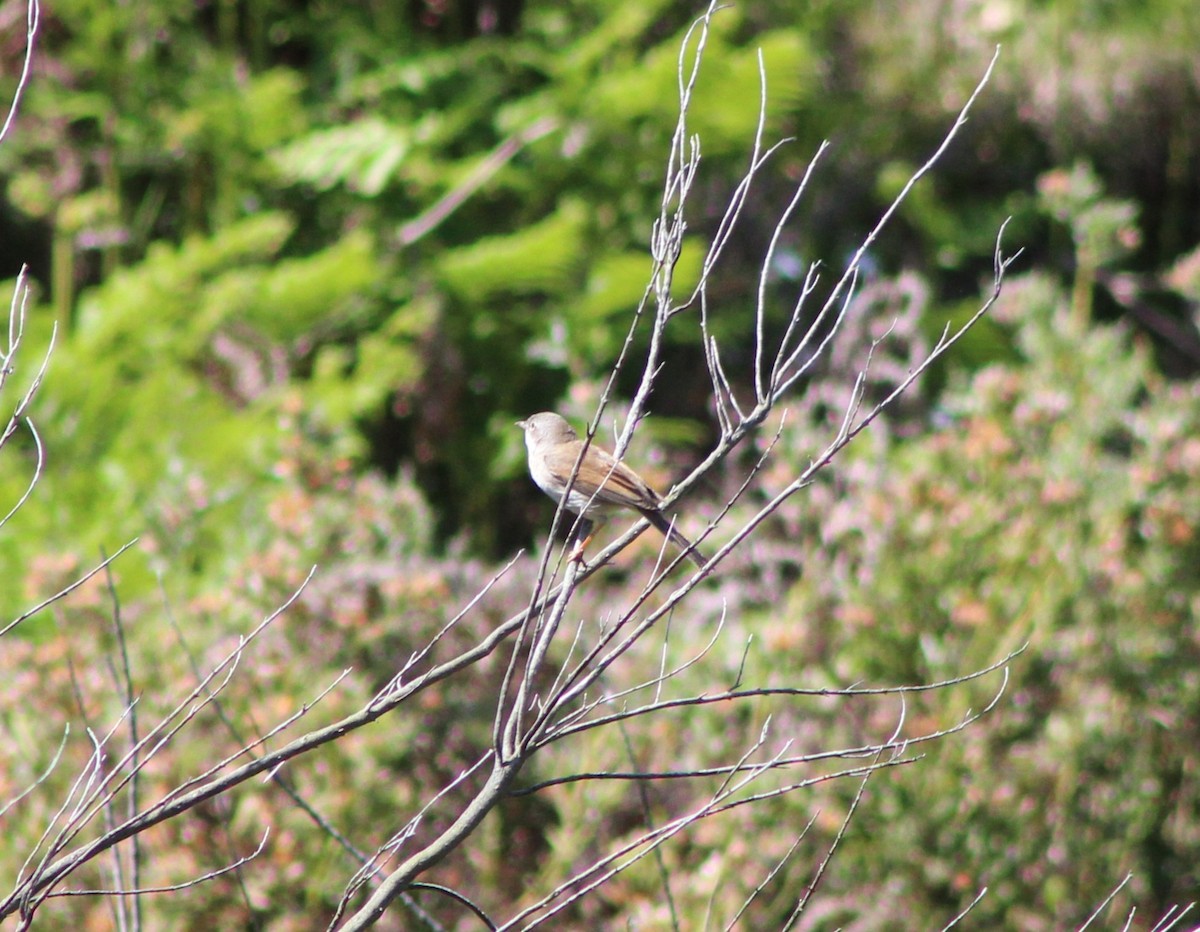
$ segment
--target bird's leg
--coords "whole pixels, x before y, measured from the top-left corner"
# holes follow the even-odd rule
[[[595,524],[592,520],[585,518],[580,521],[575,535],[574,542],[569,558],[570,562],[579,562],[582,568],[586,566],[583,557],[584,550],[594,535]]]

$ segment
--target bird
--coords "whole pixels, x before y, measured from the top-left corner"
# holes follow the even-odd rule
[[[555,412],[540,412],[516,423],[524,432],[530,474],[535,484],[552,499],[561,503],[568,487],[566,508],[589,522],[602,523],[613,513],[624,509],[638,512],[666,537],[680,547],[699,568],[704,569],[708,564],[692,542],[679,532],[662,512],[662,501],[657,492],[632,469],[595,444],[589,444],[572,484],[571,476],[584,444],[568,421]],[[583,547],[590,539],[589,524],[583,530],[585,535],[572,558],[582,560]]]

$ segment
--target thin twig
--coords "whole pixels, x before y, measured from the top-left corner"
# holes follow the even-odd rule
[[[0,636],[4,635],[24,621],[36,615],[50,605],[60,600],[83,585],[100,572],[104,570],[127,550],[136,544],[138,539],[134,538],[119,549],[110,557],[105,559],[98,565],[52,596],[27,611],[0,629]]]
[[[174,884],[141,888],[91,889],[52,891],[47,898],[89,896],[138,897],[150,894],[176,892],[194,887],[204,882],[237,870],[260,855],[264,849],[271,830],[267,828],[255,851],[239,858],[235,861],[222,867],[186,881]]]
[[[1126,874],[1120,882],[1096,908],[1094,911],[1079,929],[1078,932],[1084,932],[1092,923],[1107,907],[1122,889],[1129,883],[1133,876],[1132,872]]]
[[[9,107],[6,118],[0,129],[0,142],[5,138],[16,116],[19,103],[30,80],[35,42],[38,31],[40,15],[40,5],[38,0],[28,0],[27,5],[26,44],[21,73]]]
[[[985,886],[979,892],[969,905],[959,913],[943,928],[942,932],[947,932],[958,924],[963,919],[981,902],[989,889]]]

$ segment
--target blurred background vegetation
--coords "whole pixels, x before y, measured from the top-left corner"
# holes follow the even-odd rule
[[[135,535],[140,542],[114,569],[146,696],[190,675],[165,618],[205,645],[277,604],[316,562],[322,570],[235,706],[294,701],[349,663],[358,671],[328,714],[354,706],[520,546],[541,546],[551,509],[527,480],[516,417],[552,407],[581,420],[591,412],[650,272],[647,248],[677,106],[675,62],[695,5],[657,0],[338,3],[60,0],[44,11],[32,85],[0,157],[0,279],[29,263],[36,287],[21,377],[59,326],[49,377],[33,411],[49,456],[36,494],[0,536],[0,603],[7,618],[40,601]],[[734,5],[717,16],[691,118],[705,154],[679,282],[694,282],[704,245],[745,165],[758,113],[760,48],[767,76],[769,137],[793,137],[761,180],[719,274],[716,326],[732,372],[749,351],[758,266],[778,214],[821,139],[833,145],[770,271],[777,324],[810,261],[837,269],[913,169],[932,151],[1000,43],[1000,65],[963,135],[876,245],[838,356],[799,397],[763,489],[778,488],[827,437],[856,348],[903,310],[879,367],[880,390],[989,287],[995,231],[1011,215],[1007,244],[1026,251],[996,313],[742,555],[720,571],[708,613],[730,605],[731,635],[755,633],[748,671],[764,681],[781,662],[806,686],[926,682],[970,671],[1029,641],[1001,710],[915,766],[875,779],[806,927],[879,928],[903,914],[918,928],[946,922],[987,885],[979,926],[1050,930],[1078,923],[1131,871],[1115,909],[1150,918],[1200,892],[1200,12],[1193,0],[1127,4],[1092,0],[762,1]],[[267,822],[283,827],[241,887],[227,878],[152,905],[166,923],[223,915],[222,928],[301,928],[333,905],[352,866],[282,798],[265,797],[156,834],[162,884],[220,866]],[[363,846],[485,746],[499,668],[419,721],[389,721],[295,767],[296,781]],[[763,891],[746,928],[777,928],[799,895],[851,791],[838,786],[764,807],[750,829],[733,815],[669,851],[686,928],[732,913],[818,808],[813,842]],[[444,865],[445,879],[502,912],[639,817],[629,788],[574,788],[515,803],[477,845]],[[96,657],[111,645],[111,603],[99,582],[6,641],[4,681],[36,687],[48,714],[77,717],[65,657],[95,693],[120,698]],[[676,330],[635,458],[665,488],[712,437],[708,388],[694,321]],[[665,923],[661,891],[648,870],[627,875],[570,920],[579,928]],[[896,714],[894,707],[784,711],[763,706],[802,749],[841,745]],[[760,726],[700,713],[629,752],[685,763],[694,741],[739,741]],[[12,691],[3,706],[14,749],[13,786],[39,771],[54,747]],[[24,3],[0,4],[4,100],[11,98],[23,46]],[[31,441],[0,458],[3,511],[22,494],[34,464]],[[530,568],[499,589],[493,621],[523,606]],[[590,582],[596,607],[637,583],[617,570]],[[688,675],[726,682],[737,656]],[[692,506],[699,517],[727,491],[716,484]],[[651,792],[665,814],[680,804],[677,788]],[[57,916],[105,909],[74,899]],[[956,717],[932,702],[917,715]]]

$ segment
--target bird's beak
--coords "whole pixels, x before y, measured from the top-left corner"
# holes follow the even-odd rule
[[[515,421],[515,425],[523,430],[526,428],[526,421],[520,420],[516,422]]]

